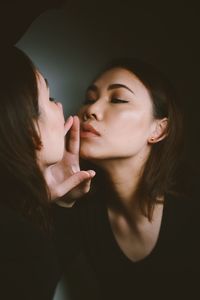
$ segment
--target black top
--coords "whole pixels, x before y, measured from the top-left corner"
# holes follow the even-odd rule
[[[196,293],[197,283],[200,273],[200,244],[199,227],[200,229],[199,205],[197,199],[188,199],[167,195],[164,206],[163,215],[159,236],[156,245],[150,254],[145,258],[137,262],[132,262],[122,251],[118,245],[113,234],[108,218],[105,199],[97,196],[92,199],[89,198],[80,200],[73,208],[69,209],[56,206],[55,212],[57,231],[57,244],[62,262],[70,263],[77,260],[72,258],[79,257],[83,254],[87,261],[90,268],[90,276],[92,269],[91,287],[94,278],[98,286],[99,292],[101,295],[100,299],[130,299],[130,295],[133,300],[135,295],[141,299],[173,299],[173,295],[179,298],[188,294],[188,299],[192,299],[191,297],[192,293]],[[74,286],[78,289],[77,285]]]
[[[25,219],[16,212],[4,205],[0,204],[0,238],[1,242],[0,247],[0,299],[5,300],[10,300],[17,299],[24,300],[49,300],[53,298],[55,288],[60,277],[60,273],[59,266],[55,250],[52,241],[48,238],[27,220]]]

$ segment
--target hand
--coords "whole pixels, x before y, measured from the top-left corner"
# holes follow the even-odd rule
[[[67,204],[67,205],[72,206],[76,199],[79,198],[90,190],[91,179],[95,176],[95,172],[93,170],[83,171],[80,170],[79,159],[80,137],[80,123],[78,117],[74,116],[75,117],[69,117],[65,124],[65,134],[69,133],[68,134],[66,140],[66,148],[62,160],[54,165],[49,167],[44,175],[51,195],[51,199]]]

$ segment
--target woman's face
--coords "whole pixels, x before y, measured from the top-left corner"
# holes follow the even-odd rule
[[[125,69],[119,68],[115,68],[105,72],[88,88],[83,106],[80,110],[79,114],[81,122],[81,143],[80,154],[82,158],[93,160],[99,160],[119,158],[127,158],[145,153],[149,153],[150,146],[148,142],[155,128],[153,113],[152,101],[147,89],[139,79],[132,73]]]
[[[37,73],[38,95],[39,109],[40,113],[38,121],[39,129],[39,135],[42,143],[42,147],[40,151],[39,150],[37,154],[39,161],[40,165],[44,166],[56,163],[57,162],[62,159],[64,151],[64,137],[65,133],[64,126],[64,120],[62,104],[58,102],[53,101],[50,97],[50,93],[49,88],[47,82],[39,72]]]

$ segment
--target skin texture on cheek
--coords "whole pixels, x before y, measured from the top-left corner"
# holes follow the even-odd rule
[[[87,140],[81,139],[81,155],[90,158],[94,158],[102,159],[120,157],[128,157],[136,155],[139,151],[146,147],[148,148],[147,142],[150,134],[151,120],[151,116],[150,116],[143,112],[137,112],[133,110],[125,110],[117,114],[111,113],[107,115],[107,120],[106,117],[103,124],[105,129],[101,131],[102,134],[100,138]],[[148,116],[148,122],[146,121]]]

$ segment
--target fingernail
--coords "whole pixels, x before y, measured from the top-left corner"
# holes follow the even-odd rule
[[[93,170],[89,170],[90,172],[90,176],[94,177],[96,174],[97,173]]]

